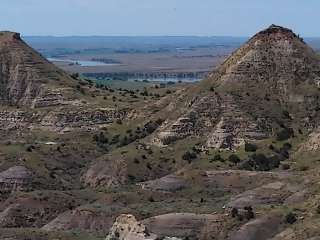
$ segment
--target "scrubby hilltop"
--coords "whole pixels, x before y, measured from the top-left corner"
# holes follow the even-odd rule
[[[25,106],[34,106],[32,107],[57,105],[61,104],[63,100],[67,100],[67,94],[65,93],[65,89],[75,85],[74,80],[67,74],[53,65],[31,48],[20,38],[20,34],[12,32],[0,32],[0,98],[2,104]]]
[[[298,36],[290,30],[279,26],[274,25],[258,33],[239,49],[232,54],[224,63],[205,80],[196,87],[189,89],[188,93],[181,96],[173,114],[163,125],[155,138],[156,143],[164,144],[193,135],[206,137],[206,147],[217,148],[228,148],[233,149],[238,146],[243,145],[245,141],[257,140],[271,137],[284,129],[294,128],[301,131],[313,129],[317,125],[319,104],[320,68],[319,59],[315,52]]]

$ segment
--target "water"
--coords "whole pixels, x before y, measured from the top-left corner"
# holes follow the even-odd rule
[[[151,78],[141,79],[133,78],[129,78],[128,81],[137,81],[141,82],[143,81],[152,82],[161,82],[165,83],[172,82],[174,83],[183,82],[189,83],[198,82],[202,80],[201,78],[176,78],[173,77],[169,78]]]
[[[95,61],[86,60],[88,61],[82,60],[75,60],[67,59],[51,58],[47,58],[48,61],[53,62],[60,62],[72,64],[81,66],[86,67],[104,66],[115,66],[120,64],[115,64],[111,63],[111,64]]]

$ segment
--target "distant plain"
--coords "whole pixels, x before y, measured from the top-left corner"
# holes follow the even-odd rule
[[[53,58],[58,60],[53,62],[70,73],[78,73],[105,80],[115,80],[119,75],[123,81],[128,79],[151,80],[149,78],[162,79],[164,74],[173,76],[180,75],[182,81],[191,73],[191,79],[198,80],[203,78],[206,74],[214,69],[236,49],[249,39],[246,37],[139,37],[99,37],[95,36],[89,37],[46,37],[28,36],[23,39],[47,58]],[[309,38],[305,40],[317,51],[320,51],[320,38]],[[80,64],[83,62],[87,64]]]

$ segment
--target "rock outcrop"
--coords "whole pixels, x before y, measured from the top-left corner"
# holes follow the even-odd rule
[[[123,160],[119,160],[113,161],[111,160],[106,162],[102,161],[98,162],[90,167],[87,171],[82,177],[81,179],[84,184],[91,187],[100,187],[109,188],[116,187],[122,185],[126,183],[128,179],[127,172],[127,168],[126,164]]]
[[[109,212],[97,211],[80,207],[74,210],[67,211],[61,214],[56,218],[44,226],[42,229],[49,231],[78,231],[99,232],[108,233],[108,229],[110,229],[114,221],[115,220],[113,216],[114,212],[117,207],[113,206],[109,209]],[[121,208],[119,211],[121,212]]]
[[[133,215],[123,214],[118,217],[110,230],[110,232],[107,237],[106,240],[161,240],[159,239],[166,240],[182,240],[181,238],[164,236],[165,237],[160,237],[153,233],[149,232],[149,231],[143,223],[136,220],[136,219]],[[174,233],[171,235],[175,235]]]
[[[229,207],[234,208],[243,208],[247,206],[252,206],[256,207],[257,206],[278,205],[284,203],[286,199],[290,198],[296,192],[302,188],[300,187],[291,185],[284,182],[279,182],[279,181],[264,185],[254,189],[246,191],[242,193],[231,198],[230,202],[228,204]]]
[[[156,234],[149,233],[145,225],[137,221],[133,215],[120,215],[116,220],[116,221],[110,230],[110,232],[106,239],[107,240],[156,240],[157,238]]]
[[[56,132],[64,132],[71,131],[75,129],[92,130],[97,130],[102,127],[114,122],[117,120],[122,120],[127,117],[128,113],[127,109],[104,108],[80,108],[60,107],[51,111],[32,111],[16,109],[8,110],[0,110],[0,127],[4,130],[13,130],[37,128],[45,129]]]
[[[267,216],[258,218],[251,221],[245,224],[237,231],[231,234],[231,236],[229,240],[266,240],[270,239],[278,233],[281,229],[281,224],[283,220],[283,216],[279,215],[274,214],[274,215]]]
[[[59,105],[65,99],[69,98],[58,89],[62,86],[70,86],[74,85],[72,78],[49,62],[25,43],[20,37],[19,33],[7,32],[0,32],[0,100],[2,104],[25,106],[42,107]]]
[[[32,179],[33,175],[31,171],[26,168],[22,166],[14,166],[16,167],[12,167],[7,170],[0,173],[0,190],[3,194],[4,193],[15,191],[27,191],[31,189],[32,185]]]
[[[123,120],[127,116],[128,112],[124,109],[120,110],[113,108],[105,108],[83,109],[79,108],[75,109],[71,109],[67,108],[68,109],[57,109],[59,110],[49,112],[41,121],[41,126],[44,127],[49,128],[54,131],[64,131],[68,129],[83,128],[90,128],[95,129],[102,125],[109,124],[117,120]]]
[[[27,129],[31,127],[33,125],[35,125],[39,123],[41,119],[41,115],[31,112],[20,110],[4,110],[0,111],[0,128],[4,130],[12,130]]]
[[[54,192],[49,191],[45,192],[39,192],[39,196],[33,192],[20,192],[10,196],[6,201],[1,204],[0,219],[0,228],[21,228],[25,227],[40,228],[47,223],[52,220],[59,214],[75,206],[77,201],[73,198],[72,198],[67,194],[59,192]]]
[[[288,173],[282,172],[261,172],[253,171],[231,170],[223,170],[219,171],[207,171],[202,174],[201,184],[208,187],[237,194],[241,193],[247,190],[249,190],[263,186],[267,185],[270,183],[278,181],[282,181],[290,176]]]
[[[211,236],[218,236],[224,227],[227,222],[227,216],[220,214],[204,214],[182,213],[172,213],[153,217],[146,219],[143,222],[150,231],[158,235],[159,237],[172,236],[180,238],[199,239],[210,239]]]
[[[182,190],[188,187],[188,184],[186,180],[185,180],[180,176],[173,174],[165,176],[159,179],[151,180],[146,182],[138,183],[139,187],[140,185],[143,190],[159,191],[168,192],[175,192],[181,190]]]
[[[319,127],[313,131],[308,137],[307,141],[301,145],[300,149],[298,150],[301,152],[315,151],[319,151],[320,149],[320,127]]]

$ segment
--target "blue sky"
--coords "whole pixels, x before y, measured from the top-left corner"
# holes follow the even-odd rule
[[[199,0],[1,0],[0,13],[0,29],[20,32],[24,35],[131,35],[190,35],[211,36],[215,35],[228,36],[249,36],[273,23],[286,26],[305,37],[320,36],[319,18],[320,6],[320,0]]]

